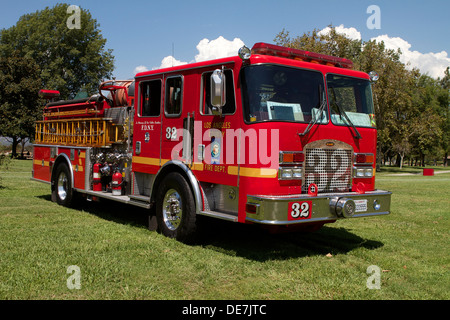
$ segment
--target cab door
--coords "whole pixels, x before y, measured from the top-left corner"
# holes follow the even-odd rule
[[[194,163],[202,163],[201,169],[198,173],[198,176],[201,181],[217,184],[236,187],[238,184],[239,161],[238,156],[240,125],[239,114],[237,113],[235,91],[235,75],[233,71],[233,65],[224,65],[224,73],[226,81],[226,102],[222,109],[222,115],[214,115],[212,110],[213,108],[211,101],[211,77],[217,66],[208,68],[202,71],[201,78],[201,92],[200,115],[196,119],[196,130],[201,132],[199,136],[202,139],[194,139]]]
[[[161,142],[162,120],[163,75],[146,79],[139,82],[138,87],[138,96],[136,106],[133,133],[134,148],[133,155],[133,171],[152,174],[156,174],[161,166]]]
[[[161,165],[163,165],[169,161],[174,160],[185,162],[185,160],[183,156],[185,152],[184,148],[183,121],[189,109],[190,100],[185,97],[186,88],[185,88],[189,81],[186,81],[185,75],[174,74],[172,75],[166,75],[164,81],[163,113],[162,126]]]

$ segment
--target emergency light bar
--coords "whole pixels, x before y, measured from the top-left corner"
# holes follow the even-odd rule
[[[256,43],[253,47],[251,52],[254,54],[269,55],[302,61],[344,68],[351,69],[353,66],[353,62],[348,59],[342,58],[306,51],[280,46],[264,43]]]

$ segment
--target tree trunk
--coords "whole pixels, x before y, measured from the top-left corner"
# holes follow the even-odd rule
[[[12,147],[12,152],[11,156],[12,158],[16,158],[17,157],[17,153],[18,139],[17,137],[13,137],[12,140],[13,138]]]
[[[21,138],[20,145],[21,143],[21,159],[24,159],[24,155],[25,145],[27,141],[27,139],[25,138]]]
[[[403,154],[399,154],[400,158],[400,167],[399,165],[400,169],[402,169],[404,154],[402,155]]]
[[[400,153],[396,156],[395,165],[400,168],[401,168],[402,164],[401,165],[402,158],[400,154]]]

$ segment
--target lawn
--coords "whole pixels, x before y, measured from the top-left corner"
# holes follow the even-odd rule
[[[49,185],[31,181],[31,160],[11,162],[7,171],[0,171],[0,300],[100,299],[195,300],[299,300],[322,299],[406,300],[417,299],[449,300],[450,296],[449,248],[450,212],[450,172],[431,176],[413,175],[397,176],[395,170],[387,169],[377,175],[377,188],[393,191],[390,216],[342,220],[324,227],[319,232],[271,235],[255,226],[208,220],[209,229],[200,245],[189,246],[147,230],[145,211],[110,202],[94,203],[85,202],[75,209],[68,209],[51,202]],[[376,266],[380,272],[378,289],[368,289],[368,279],[376,274],[366,272],[370,266]],[[70,270],[69,266],[78,266],[79,273]],[[81,284],[80,289],[70,287],[75,283]],[[77,274],[79,282],[71,282]]]

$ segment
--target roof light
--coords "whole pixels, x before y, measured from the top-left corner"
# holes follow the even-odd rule
[[[285,58],[314,63],[351,69],[353,66],[353,62],[348,59],[331,56],[326,55],[307,51],[280,46],[264,43],[256,43],[253,47],[251,52],[252,54],[271,55]]]

